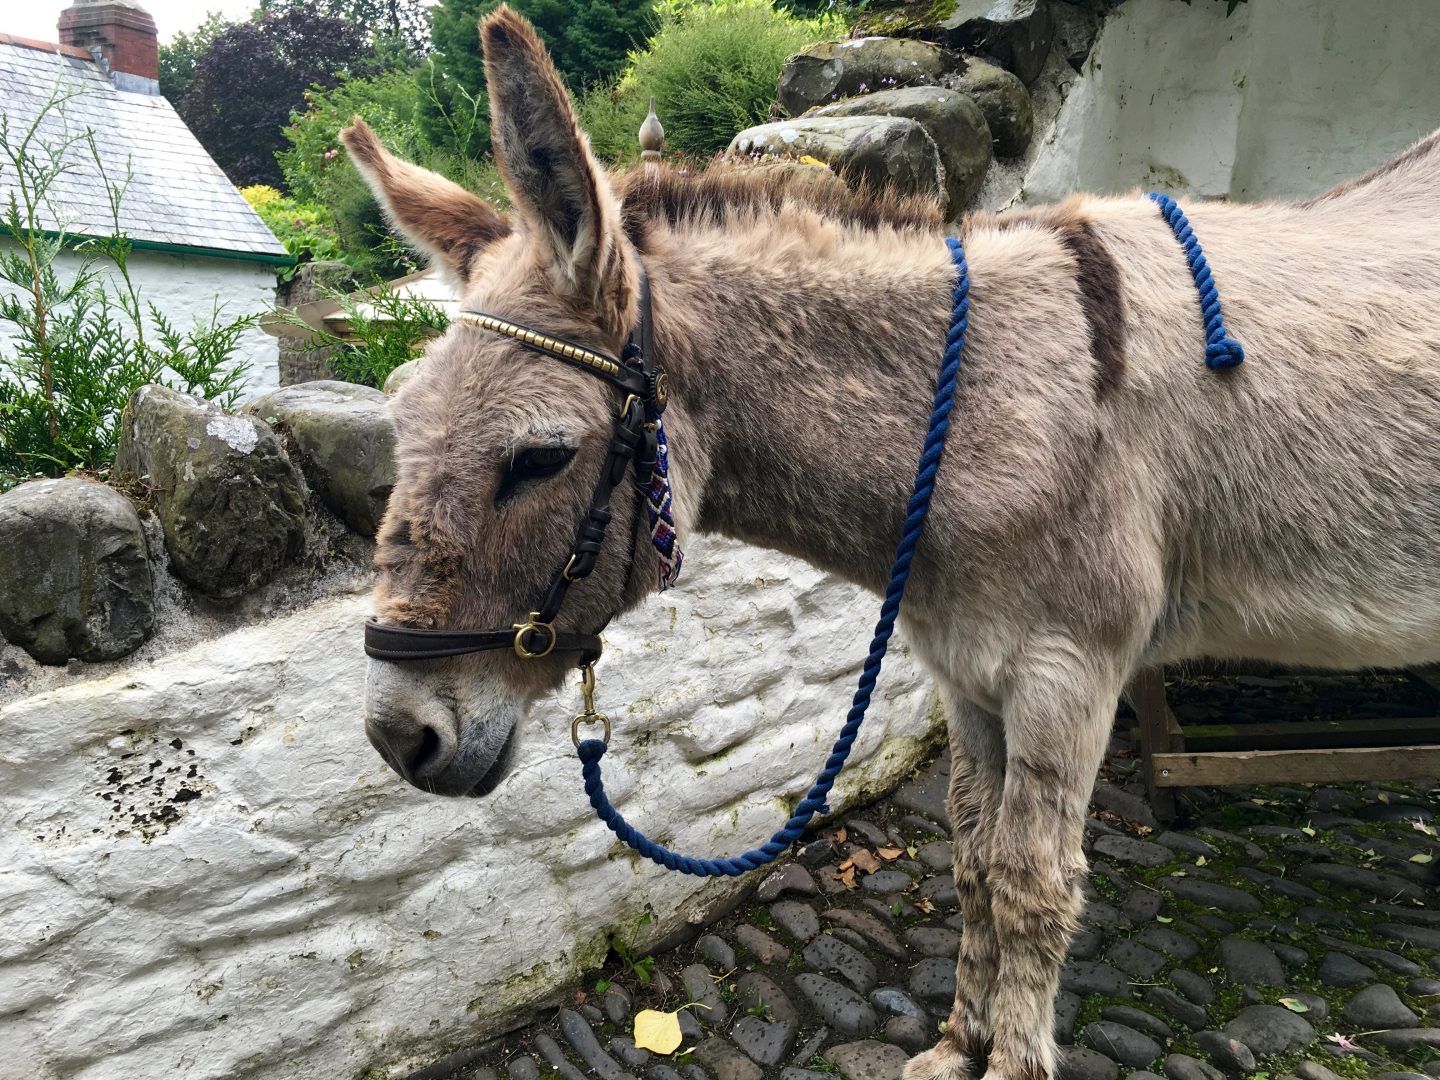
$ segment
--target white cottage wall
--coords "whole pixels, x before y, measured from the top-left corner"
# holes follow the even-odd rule
[[[1026,175],[1018,202],[1047,204],[1076,191],[1119,193],[1142,187],[1209,198],[1249,200],[1307,198],[1384,161],[1440,124],[1440,23],[1434,4],[1402,0],[1250,0],[1228,16],[1221,0],[1127,0],[1107,18],[1082,72]]]
[[[180,329],[187,332],[197,319],[208,321],[217,304],[227,318],[264,313],[274,309],[276,294],[275,266],[260,262],[204,256],[134,251],[128,261],[132,280],[140,291],[142,302],[152,303]],[[243,335],[235,358],[250,365],[246,378],[246,398],[279,386],[279,356],[277,339],[257,327]],[[73,251],[61,252],[56,261],[56,271],[62,281],[71,279],[85,257]],[[13,343],[10,325],[0,321],[0,363]],[[15,251],[13,242],[0,240],[0,250]],[[16,291],[7,283],[0,283],[0,291]],[[113,268],[107,272],[112,279],[118,276]]]
[[[579,703],[575,687],[538,705],[524,734],[516,771],[486,800],[441,800],[416,792],[384,767],[362,733],[364,595],[350,593],[158,658],[78,668],[81,680],[10,694],[0,718],[0,1062],[3,1080],[157,1080],[252,1077],[268,1080],[332,1080],[405,1075],[405,1066],[481,1040],[601,964],[612,934],[640,949],[735,896],[743,882],[682,877],[640,860],[618,844],[588,808],[568,727]],[[688,853],[734,855],[768,838],[820,770],[849,704],[879,601],[792,559],[708,537],[689,550],[684,583],[608,629],[597,703],[616,721],[605,781],[616,806],[652,837]],[[920,762],[944,730],[930,683],[897,640],[861,736],[830,800],[837,812],[886,790]]]

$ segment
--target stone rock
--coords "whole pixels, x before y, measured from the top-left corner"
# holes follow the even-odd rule
[[[1204,1007],[1187,1000],[1167,987],[1152,986],[1145,991],[1144,1000],[1178,1023],[1192,1030],[1201,1030],[1208,1022],[1208,1015]]]
[[[796,1028],[795,1023],[777,1020],[769,1023],[757,1016],[747,1015],[736,1022],[731,1032],[731,1038],[737,1046],[761,1066],[777,1066],[791,1050],[795,1040]]]
[[[1240,938],[1231,937],[1222,940],[1220,944],[1220,958],[1228,981],[1235,984],[1255,986],[1268,986],[1283,985],[1285,979],[1283,967],[1273,951],[1262,943]]]
[[[1380,1047],[1396,1053],[1403,1053],[1418,1047],[1440,1048],[1440,1028],[1421,1028],[1397,1029],[1374,1032],[1357,1036],[1358,1039],[1366,1044]]]
[[[619,1025],[628,1020],[633,1009],[633,1002],[628,991],[617,985],[610,985],[602,996],[602,1006],[607,1020],[613,1024]]]
[[[1056,1080],[1119,1080],[1119,1067],[1108,1057],[1088,1048],[1076,1046],[1064,1046],[1059,1048],[1057,1060]]]
[[[917,4],[904,0],[880,0],[855,19],[856,32],[916,36],[991,55],[1029,84],[1044,66],[1055,31],[1047,0],[941,0],[937,3]]]
[[[1145,1034],[1162,1043],[1174,1037],[1174,1031],[1161,1020],[1142,1010],[1128,1006],[1112,1005],[1102,1008],[1101,1019],[1121,1024]]]
[[[1167,877],[1160,880],[1159,885],[1182,899],[1200,906],[1212,907],[1225,912],[1257,913],[1263,912],[1265,906],[1258,898],[1249,893],[1234,887],[1187,876],[1183,877]]]
[[[1224,1032],[1243,1043],[1258,1055],[1286,1054],[1302,1050],[1316,1039],[1315,1029],[1301,1016],[1284,1007],[1268,1005],[1254,1005],[1244,1009],[1224,1027]]]
[[[1294,1071],[1301,1080],[1342,1080],[1337,1074],[1323,1065],[1312,1061],[1306,1061],[1296,1064]]]
[[[1372,933],[1412,946],[1432,952],[1440,952],[1440,928],[1385,923],[1374,926]]]
[[[1148,981],[1169,963],[1164,955],[1140,944],[1133,938],[1115,943],[1106,954],[1107,961],[1113,966],[1123,971],[1139,982]]]
[[[581,1015],[573,1010],[562,1007],[558,1014],[560,1027],[567,1040],[584,1061],[588,1069],[604,1080],[633,1080],[629,1073],[601,1047],[591,1027]]]
[[[246,406],[246,411],[267,422],[274,421],[292,441],[307,479],[324,503],[358,534],[374,537],[394,483],[394,426],[386,406],[386,395],[371,388],[347,382],[323,381],[283,387],[255,399]]]
[[[811,45],[789,58],[779,78],[778,97],[781,106],[792,116],[798,116],[813,107],[858,94],[901,86],[932,85],[961,63],[958,57],[932,44],[920,41],[869,36],[840,42],[825,42]]]
[[[929,1048],[935,1041],[933,1030],[928,1022],[906,1015],[891,1016],[885,1023],[884,1034],[886,1040],[899,1046],[912,1054],[919,1053]]]
[[[899,1080],[909,1055],[900,1047],[872,1040],[865,1040],[837,1045],[825,1051],[824,1056],[838,1067],[845,1080]]]
[[[693,1011],[700,1022],[707,1027],[713,1027],[724,1022],[728,1010],[709,969],[699,964],[692,964],[681,970],[680,976],[688,1001],[701,1006]]]
[[[1015,157],[1024,153],[1032,139],[1034,124],[1032,99],[1024,84],[1011,72],[977,57],[965,57],[963,68],[942,77],[942,85],[965,95],[975,102],[984,116],[992,139],[993,151],[997,157]]]
[[[811,110],[805,117],[852,116],[892,116],[908,118],[919,123],[935,142],[944,171],[947,218],[956,218],[980,188],[993,157],[992,138],[985,116],[977,103],[966,95],[936,86],[917,86],[885,90],[845,99]]]
[[[829,935],[820,935],[810,942],[803,951],[805,961],[814,970],[837,973],[861,995],[867,994],[875,987],[877,976],[874,964],[854,947]]]
[[[816,116],[765,124],[740,131],[731,142],[726,154],[733,159],[754,156],[783,158],[809,156],[825,162],[850,183],[878,187],[891,187],[903,193],[940,199],[944,192],[944,173],[936,143],[918,122],[900,117],[870,116]]]
[[[694,1050],[695,1058],[719,1080],[762,1080],[764,1074],[762,1070],[728,1041],[720,1038],[710,1038],[699,1044]]]
[[[540,1068],[533,1058],[524,1055],[520,1055],[506,1064],[506,1075],[512,1080],[537,1080],[540,1074]]]
[[[1096,853],[1118,861],[1149,868],[1158,868],[1174,861],[1173,854],[1157,844],[1122,835],[1102,835],[1095,841],[1094,848]]]
[[[746,923],[735,930],[735,937],[737,942],[763,964],[783,963],[789,958],[790,950],[763,931]]]
[[[1212,1063],[1225,1072],[1238,1072],[1247,1073],[1255,1070],[1257,1064],[1253,1052],[1242,1042],[1220,1031],[1207,1030],[1198,1032],[1194,1036],[1194,1041],[1210,1058]]]
[[[616,1035],[611,1037],[608,1044],[611,1053],[627,1066],[632,1069],[643,1068],[650,1060],[652,1056],[650,1052],[637,1047],[631,1037],[622,1035]]]
[[[535,1038],[534,1043],[535,1047],[558,1075],[564,1080],[584,1080],[585,1074],[569,1062],[559,1044],[547,1033],[542,1033]]]
[[[902,991],[893,987],[884,987],[872,991],[868,999],[878,1008],[895,1015],[909,1016],[922,1021],[928,1020],[928,1016],[924,1010]]]
[[[903,892],[913,883],[909,875],[899,870],[881,870],[871,874],[865,875],[861,880],[861,884],[864,891],[871,894],[882,895]]]
[[[912,993],[923,1001],[942,1007],[948,1007],[954,1000],[956,985],[956,962],[940,958],[928,958],[920,961],[910,970],[909,987]]]
[[[114,477],[136,483],[152,493],[175,574],[193,588],[219,599],[234,599],[265,584],[302,551],[304,534],[304,483],[273,430],[255,417],[227,415],[214,405],[162,387],[146,386],[134,393],[123,414]]]
[[[777,901],[770,906],[770,914],[775,923],[793,938],[803,943],[809,941],[820,933],[819,919],[813,907],[808,904],[795,901]]]
[[[825,911],[821,917],[826,922],[853,930],[861,934],[883,952],[896,959],[906,959],[909,954],[902,941],[874,915],[869,912],[846,908],[838,908]]]
[[[1083,1003],[1079,996],[1067,990],[1059,990],[1054,1001],[1054,1034],[1059,1043],[1072,1043],[1074,1030]]]
[[[1384,983],[1376,983],[1357,992],[1343,1008],[1340,1015],[1349,1024],[1358,1030],[1413,1028],[1419,1024],[1419,1017],[1406,1006],[1392,987]]]
[[[905,933],[905,939],[912,948],[924,955],[953,959],[957,959],[961,937],[960,932],[944,927],[922,927],[913,927]]]
[[[1370,967],[1351,957],[1336,951],[1331,951],[1324,956],[1317,970],[1317,979],[1324,985],[1343,988],[1360,984],[1374,978],[1376,973]]]
[[[1425,891],[1422,887],[1394,874],[1339,863],[1313,863],[1300,868],[1299,875],[1308,879],[1323,881],[1338,887],[1365,894],[1369,899],[1378,896],[1385,898],[1421,901],[1425,898]]]
[[[1170,976],[1172,984],[1191,1001],[1204,1007],[1214,1003],[1218,996],[1217,992],[1209,982],[1198,974],[1182,969],[1175,969]]]
[[[1407,977],[1413,977],[1421,974],[1421,968],[1417,963],[1388,950],[1359,945],[1347,940],[1324,934],[1316,934],[1314,940],[1319,943],[1367,963],[1379,965]]]
[[[756,890],[756,899],[762,903],[767,903],[788,892],[806,896],[816,895],[818,890],[812,875],[802,866],[794,862],[789,862],[767,877]]]
[[[395,395],[400,389],[416,375],[424,358],[420,357],[401,364],[393,369],[383,384],[382,391],[387,397]]]
[[[777,1021],[796,1023],[800,1018],[798,1011],[782,988],[767,976],[758,972],[748,972],[737,981],[736,988],[740,1006],[746,1012],[764,1016]]]
[[[1218,854],[1217,850],[1214,846],[1199,838],[1190,834],[1167,831],[1155,837],[1154,842],[1173,851],[1181,851],[1199,856],[1213,857]]]
[[[805,973],[796,977],[795,983],[820,1015],[843,1035],[854,1037],[866,1035],[879,1026],[879,1019],[873,1008],[862,998],[850,990],[820,975]]]
[[[706,934],[699,938],[696,944],[697,950],[714,963],[723,971],[731,971],[737,967],[737,961],[734,951],[726,941],[714,934]]]
[[[154,589],[142,525],[131,501],[110,487],[80,478],[26,482],[0,495],[0,636],[24,649],[40,663],[58,665],[75,656],[89,662],[113,661],[132,652],[147,639],[154,625]]]
[[[1224,1080],[1223,1074],[1213,1066],[1198,1059],[1181,1054],[1172,1054],[1165,1057],[1164,1066],[1165,1076],[1170,1080]]]
[[[1119,971],[1105,964],[1083,961],[1069,961],[1062,967],[1060,982],[1062,988],[1083,996],[1096,993],[1112,997],[1128,997],[1130,992],[1129,980]]]
[[[1119,1023],[1103,1020],[1086,1025],[1082,1036],[1086,1044],[1121,1064],[1136,1068],[1142,1067],[1159,1057],[1163,1050],[1161,1044],[1145,1034]]]
[[[1178,961],[1185,962],[1199,954],[1201,947],[1194,939],[1167,926],[1149,925],[1133,939],[1141,944],[1157,950]]]
[[[11,828],[0,829],[9,955],[44,941],[43,977],[6,980],[0,1043],[29,1046],[133,1080],[170,1080],[177,1060],[193,1055],[206,1074],[302,1080],[394,1070],[394,1049],[489,1037],[576,986],[604,944],[604,927],[630,927],[638,951],[740,899],[748,882],[645,871],[643,889],[625,866],[605,858],[595,820],[557,751],[558,728],[519,742],[514,773],[480,804],[437,803],[386,770],[361,733],[366,661],[356,634],[370,607],[370,597],[347,592],[239,628],[186,637],[175,651],[71,679],[7,686],[0,710],[0,786]],[[671,590],[605,632],[625,660],[604,680],[605,699],[653,701],[645,768],[614,768],[606,780],[621,809],[674,823],[674,843],[696,851],[719,837],[770,835],[777,799],[799,799],[816,779],[808,755],[775,753],[775,745],[809,744],[853,686],[853,666],[837,656],[862,656],[874,627],[874,607],[861,590],[788,558],[714,537],[687,553],[702,590]],[[850,759],[867,784],[843,785],[829,796],[836,814],[908,777],[944,730],[931,681],[897,638],[886,664],[886,686]],[[807,612],[805,639],[762,655],[740,642],[747,633],[788,633],[798,604]],[[475,903],[457,903],[445,882],[462,881],[496,918],[478,917]],[[677,1005],[683,992],[657,969],[650,987]],[[463,979],[436,978],[456,957],[465,958]],[[709,656],[677,679],[677,656]],[[63,971],[87,973],[55,995]],[[203,958],[181,943],[204,939]],[[487,827],[456,829],[457,815]],[[389,1034],[370,1038],[377,1015]],[[123,782],[129,797],[105,801]],[[24,1076],[46,1068],[32,1056]],[[725,770],[708,765],[724,748]],[[880,1025],[836,1040],[869,1037]],[[668,648],[653,646],[660,625]]]

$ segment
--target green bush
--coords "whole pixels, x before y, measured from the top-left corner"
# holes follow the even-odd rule
[[[282,281],[290,281],[298,271],[298,263],[333,260],[344,261],[345,255],[333,218],[326,207],[285,197],[277,190],[266,185],[255,185],[241,189],[241,194],[285,247],[288,253],[297,260],[297,265],[279,269],[279,276]]]
[[[364,296],[328,290],[323,295],[335,302],[345,314],[350,333],[343,337],[323,330],[313,331],[308,343],[311,349],[335,348],[327,363],[339,379],[379,388],[397,367],[421,355],[425,344],[448,328],[449,318],[439,306],[424,298],[400,295],[388,287],[381,287]],[[297,325],[309,325],[292,315]]]
[[[33,125],[16,133],[0,113],[0,168],[13,174],[8,201],[0,211],[0,232],[15,244],[0,255],[0,319],[9,340],[0,350],[0,491],[32,477],[59,476],[74,470],[103,471],[113,460],[119,435],[119,417],[130,396],[144,384],[158,383],[232,406],[240,394],[247,365],[233,359],[241,336],[257,323],[254,315],[226,320],[218,306],[188,331],[178,329],[144,297],[129,273],[130,242],[119,231],[120,208],[128,181],[113,184],[105,177],[91,130],[47,139],[40,130],[47,117],[81,94],[54,90]],[[114,232],[109,238],[82,240],[48,228],[44,215],[53,183],[64,171],[94,166],[104,180]],[[76,249],[81,258],[69,277],[59,272],[60,255]]]
[[[739,130],[765,121],[775,100],[779,75],[788,57],[813,42],[844,35],[845,21],[833,13],[804,19],[776,6],[772,0],[663,0],[659,7],[661,27],[645,49],[630,53],[628,68],[614,88],[593,90],[581,100],[581,116],[598,154],[611,161],[629,160],[638,154],[637,132],[653,95],[669,147],[684,156],[705,157],[725,148]]]
[[[459,107],[444,113],[448,144],[437,144],[421,129],[418,110],[427,93],[426,72],[433,70],[427,63],[416,72],[393,72],[372,78],[347,80],[331,90],[314,88],[307,93],[305,112],[293,114],[284,134],[290,147],[277,155],[289,193],[298,201],[324,207],[333,222],[344,258],[362,274],[383,278],[411,272],[415,267],[387,225],[366,183],[350,162],[339,141],[339,133],[359,114],[395,153],[450,178],[470,190],[504,207],[504,189],[489,158],[474,158],[466,151],[475,144],[489,145],[483,101],[464,96]]]

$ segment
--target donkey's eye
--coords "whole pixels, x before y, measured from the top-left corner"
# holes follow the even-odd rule
[[[575,454],[574,448],[548,446],[531,448],[519,451],[514,456],[496,494],[497,505],[507,501],[515,495],[519,487],[528,482],[542,481],[558,474],[566,467]]]

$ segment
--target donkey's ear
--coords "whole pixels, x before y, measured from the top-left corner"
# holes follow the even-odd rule
[[[479,24],[491,107],[493,149],[524,227],[533,234],[548,258],[557,287],[607,314],[624,306],[620,294],[628,295],[623,272],[618,203],[579,126],[567,94],[544,47],[531,25],[504,3]]]
[[[388,152],[373,131],[358,115],[340,136],[352,160],[395,226],[415,245],[462,285],[468,279],[474,260],[489,245],[511,233],[509,221],[476,196],[446,178],[398,158]]]

